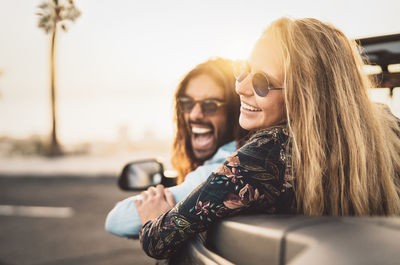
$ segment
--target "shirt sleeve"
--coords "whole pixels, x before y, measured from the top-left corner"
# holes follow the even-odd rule
[[[259,137],[252,138],[249,143],[227,158],[225,162],[203,183],[181,202],[168,212],[146,223],[141,230],[140,239],[144,251],[150,256],[158,259],[169,258],[188,240],[198,233],[206,230],[212,224],[224,217],[236,215],[243,213],[276,213],[276,205],[284,182],[285,164],[282,154],[288,137],[278,131],[273,134],[267,133]]]
[[[130,238],[138,238],[139,233],[142,226],[140,220],[140,218],[135,205],[134,200],[140,196],[129,197],[117,203],[114,207],[108,214],[106,219],[105,226],[106,231],[118,236]]]

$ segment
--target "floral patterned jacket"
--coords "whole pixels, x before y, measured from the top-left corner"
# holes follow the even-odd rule
[[[295,199],[292,187],[293,183],[293,178],[289,172],[290,158],[287,154],[290,147],[289,138],[285,125],[262,130],[254,134],[245,145],[227,159],[210,177],[183,200],[168,212],[155,219],[148,222],[144,225],[140,233],[140,241],[145,252],[153,258],[162,259],[171,257],[185,242],[198,233],[207,230],[209,226],[221,218],[246,213],[293,213]]]

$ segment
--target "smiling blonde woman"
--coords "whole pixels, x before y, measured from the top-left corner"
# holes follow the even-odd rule
[[[241,101],[240,125],[245,129],[256,131],[246,144],[230,157],[200,186],[171,210],[158,218],[145,220],[140,237],[143,248],[150,256],[157,258],[169,257],[194,235],[207,229],[212,224],[224,217],[246,213],[253,213],[368,216],[373,215],[398,215],[400,211],[399,189],[400,157],[400,132],[397,119],[383,106],[372,103],[368,97],[367,90],[372,85],[367,76],[362,73],[362,62],[356,44],[350,41],[337,28],[314,19],[293,19],[283,18],[272,23],[257,42],[248,61],[237,65],[235,73],[237,81],[236,89]]]
[[[332,215],[388,215],[399,214],[400,206],[397,181],[400,170],[400,149],[399,130],[397,119],[381,105],[373,104],[368,97],[367,91],[372,85],[368,77],[360,71],[363,64],[356,44],[349,41],[343,33],[336,28],[314,19],[292,20],[285,18],[275,22],[262,36],[270,35],[280,47],[280,55],[283,61],[285,96],[285,109],[293,145],[293,173],[296,178],[296,192],[298,211],[306,214],[315,215],[327,214]]]

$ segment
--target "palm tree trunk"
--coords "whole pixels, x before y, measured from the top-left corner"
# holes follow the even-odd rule
[[[55,26],[52,35],[51,41],[50,60],[50,94],[51,106],[52,124],[51,141],[50,143],[49,156],[58,156],[62,154],[61,148],[58,141],[57,136],[56,110],[56,102],[55,79],[55,55],[56,37],[57,29]]]

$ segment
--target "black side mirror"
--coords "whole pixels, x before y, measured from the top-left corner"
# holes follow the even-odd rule
[[[164,173],[164,168],[162,163],[155,159],[147,159],[129,163],[124,167],[119,178],[118,182],[119,186],[122,190],[126,190],[135,191],[144,190],[151,186],[162,184],[166,187],[170,187],[176,185],[174,176],[170,176],[166,177]]]

